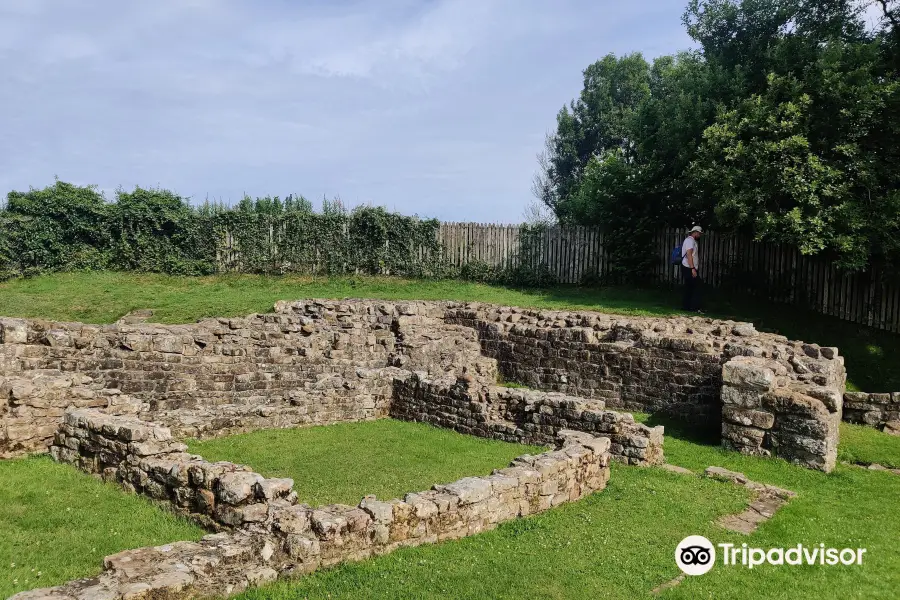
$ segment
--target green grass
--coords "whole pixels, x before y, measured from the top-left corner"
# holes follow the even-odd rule
[[[607,490],[536,516],[507,523],[494,531],[461,540],[398,551],[372,560],[342,566],[244,593],[243,600],[319,598],[651,598],[650,590],[680,574],[672,559],[675,545],[687,535],[701,534],[716,543],[731,542],[765,548],[824,543],[836,547],[866,547],[868,552],[862,567],[759,567],[751,571],[718,566],[705,576],[688,578],[661,598],[771,598],[775,599],[892,598],[900,582],[900,558],[895,548],[900,515],[896,508],[900,476],[847,466],[827,475],[771,460],[743,456],[697,441],[672,422],[662,422],[667,428],[665,447],[667,461],[699,471],[712,464],[742,471],[755,480],[787,487],[800,494],[749,538],[725,531],[713,524],[719,516],[741,511],[749,498],[744,490],[726,483],[664,472],[660,469],[615,466]],[[386,420],[374,422],[259,432],[190,445],[209,459],[244,460],[265,474],[295,476],[304,502],[354,502],[371,491],[386,499],[465,475],[484,473],[531,448],[472,438],[425,425]],[[103,556],[123,549],[199,537],[201,531],[161,511],[149,503],[43,457],[0,462],[0,527],[5,535],[0,543],[0,566],[13,565],[0,583],[0,594],[96,574]],[[893,438],[874,430],[861,428],[842,442],[841,453],[867,451],[874,461],[888,464],[898,448]],[[657,417],[637,414],[638,419],[655,425]]]
[[[739,488],[697,478],[683,478],[654,469],[614,467],[610,483],[603,492],[530,518],[508,522],[492,532],[437,545],[400,550],[362,563],[345,565],[294,581],[281,582],[240,596],[245,599],[345,598],[362,599],[413,598],[521,599],[526,598],[646,598],[652,588],[678,573],[672,558],[676,544],[685,536],[685,531],[713,536],[717,531],[712,523],[718,515],[740,511],[747,497]]]
[[[451,482],[466,476],[489,475],[492,469],[506,467],[515,456],[543,452],[542,448],[482,439],[419,423],[384,419],[375,421],[291,429],[268,430],[203,441],[190,441],[190,451],[212,461],[225,460],[249,465],[258,472],[268,477],[292,477],[301,501],[314,506],[333,503],[356,504],[366,494],[374,494],[381,499],[402,498],[405,493],[430,489],[433,484]]]
[[[665,451],[668,462],[696,470],[715,465],[743,472],[754,480],[781,486],[797,492],[799,496],[749,538],[753,546],[762,548],[820,544],[836,547],[868,548],[863,567],[760,567],[751,571],[743,569],[716,569],[706,576],[690,578],[666,597],[675,598],[715,597],[720,598],[762,597],[773,598],[892,598],[900,585],[900,557],[896,549],[896,535],[900,528],[900,511],[896,511],[896,499],[900,493],[900,476],[840,465],[829,475],[796,467],[783,461],[748,457],[691,441],[671,423],[665,423],[671,432],[665,439]],[[888,448],[892,456],[896,451],[896,445],[882,444],[888,435],[871,429],[841,442],[842,452],[858,452],[864,448],[873,452],[870,456],[884,461],[886,457],[875,452],[876,448]]]
[[[266,277],[249,275],[205,277],[198,278],[110,273],[74,273],[50,275],[0,284],[0,315],[105,323],[112,322],[133,309],[152,308],[155,312],[154,321],[166,323],[192,322],[202,317],[219,316],[241,316],[255,312],[269,312],[276,300],[316,297],[344,297],[390,299],[430,299],[473,300],[526,307],[557,309],[586,309],[633,315],[664,316],[678,314],[679,293],[674,291],[608,287],[588,288],[569,286],[537,290],[522,290],[455,281],[418,281],[381,277],[343,278]],[[779,332],[791,338],[839,347],[846,360],[851,388],[873,392],[900,391],[900,336],[809,312],[759,301],[711,296],[707,304],[709,316],[753,321],[762,330]]]
[[[846,462],[868,464],[877,463],[887,467],[900,468],[900,437],[886,434],[867,426],[843,423],[841,425],[838,459]]]
[[[23,590],[60,584],[71,579],[92,576],[100,572],[104,556],[128,549],[177,541],[199,539],[204,533],[201,529],[159,508],[144,498],[127,494],[114,485],[103,483],[69,466],[56,463],[46,456],[0,461],[0,591],[1,598]]]
[[[746,457],[695,441],[667,422],[671,432],[664,441],[668,461],[699,472],[711,464],[742,471],[753,479],[786,487],[799,495],[749,537],[725,531],[714,524],[718,516],[739,512],[747,505],[745,490],[732,485],[692,476],[670,474],[659,469],[615,466],[607,490],[540,515],[503,524],[497,530],[462,540],[401,550],[363,563],[341,565],[294,581],[284,581],[243,594],[243,600],[284,600],[298,598],[592,598],[654,598],[649,591],[680,574],[673,560],[674,548],[686,535],[701,534],[716,543],[729,542],[763,548],[818,545],[868,548],[862,567],[760,567],[750,570],[718,566],[702,577],[691,577],[656,598],[765,598],[770,599],[893,598],[900,583],[900,558],[896,550],[896,534],[900,529],[900,513],[896,509],[900,477],[841,465],[830,475],[793,466],[783,461]]]

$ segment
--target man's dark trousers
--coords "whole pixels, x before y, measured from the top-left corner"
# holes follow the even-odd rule
[[[681,272],[684,283],[683,309],[686,311],[694,312],[700,309],[700,290],[701,280],[698,271],[698,277],[693,277],[690,268],[681,265]]]

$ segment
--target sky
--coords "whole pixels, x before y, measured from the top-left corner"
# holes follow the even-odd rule
[[[556,113],[582,90],[582,69],[607,54],[641,51],[648,59],[690,47],[680,19],[687,0],[330,0],[144,0],[0,0],[0,193],[52,185],[55,178],[82,185],[94,184],[112,200],[117,188],[163,187],[201,204],[205,199],[234,203],[244,196],[302,194],[315,202],[338,196],[348,207],[365,204],[448,221],[521,222],[546,134],[554,129]]]

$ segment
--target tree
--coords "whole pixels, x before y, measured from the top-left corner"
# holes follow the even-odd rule
[[[554,211],[561,222],[571,222],[575,219],[570,210],[569,200],[576,190],[587,166],[592,157],[617,148],[631,161],[636,150],[634,133],[636,113],[641,103],[649,94],[649,65],[640,54],[632,54],[621,58],[609,55],[584,70],[584,87],[579,98],[557,114],[557,132],[548,138],[543,168],[535,183],[535,194]]]
[[[580,97],[557,114],[557,130],[548,138],[534,192],[563,222],[600,224],[609,236],[621,239],[663,225],[683,226],[694,222],[751,232],[758,238],[793,243],[806,254],[832,253],[847,269],[862,269],[871,261],[900,263],[900,229],[897,203],[900,169],[900,48],[898,0],[879,0],[884,17],[876,31],[868,30],[860,15],[871,0],[690,0],[682,20],[689,34],[698,42],[700,50],[656,58],[650,65],[637,53],[620,58],[609,55],[587,68]]]

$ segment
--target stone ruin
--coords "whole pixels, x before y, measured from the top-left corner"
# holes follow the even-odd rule
[[[323,566],[383,553],[399,547],[465,536],[600,490],[607,484],[610,460],[635,465],[663,464],[663,428],[639,424],[628,411],[650,412],[721,430],[722,446],[747,454],[778,457],[826,473],[834,467],[845,382],[844,363],[837,350],[756,331],[751,324],[694,317],[663,318],[625,317],[598,313],[528,310],[477,303],[308,300],[276,303],[274,313],[230,319],[206,319],[186,326],[127,322],[103,325],[0,318],[0,458],[47,451],[56,459],[163,502],[216,532],[201,540],[128,551],[107,558],[100,577],[20,594],[18,598],[157,597],[167,594],[226,595],[282,575],[306,573]],[[310,507],[299,503],[291,480],[266,479],[243,465],[208,462],[187,452],[182,440],[274,428],[368,420],[387,417],[424,422],[478,436],[556,448],[538,456],[524,456],[488,477],[472,477],[387,502],[368,497],[356,506]],[[499,386],[500,379],[529,387]]]

